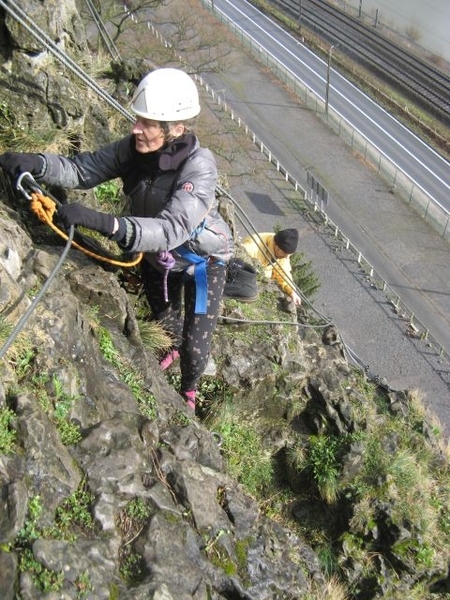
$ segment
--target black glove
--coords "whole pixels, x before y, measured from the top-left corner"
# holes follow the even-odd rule
[[[46,161],[43,155],[38,154],[26,153],[6,152],[0,156],[0,165],[3,169],[12,179],[16,179],[22,172],[28,172],[37,178],[41,177],[45,174],[46,168]]]
[[[90,229],[95,230],[106,236],[110,236],[112,234],[114,227],[114,216],[110,214],[102,213],[86,207],[78,203],[73,203],[69,204],[58,206],[57,214],[59,219],[67,230],[72,226],[80,225]]]

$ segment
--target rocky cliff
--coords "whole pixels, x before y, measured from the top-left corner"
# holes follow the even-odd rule
[[[440,448],[437,428],[432,428],[413,392],[393,392],[348,364],[335,328],[314,323],[313,315],[286,313],[276,288],[260,279],[259,299],[253,306],[224,300],[208,373],[202,380],[198,416],[189,415],[177,391],[177,366],[162,374],[144,336],[142,308],[121,277],[121,273],[72,249],[61,263],[65,244],[30,211],[29,203],[3,177],[0,198],[0,346],[15,336],[0,362],[0,586],[4,600],[45,598],[264,599],[413,598],[445,597],[450,543],[448,461]],[[106,141],[112,134],[111,111],[69,71],[8,12],[0,8],[1,86],[1,149],[43,150],[44,132],[52,132],[45,149],[76,151]],[[84,65],[96,62],[82,6],[49,2],[23,2],[22,8],[62,51]],[[121,102],[130,83],[150,61],[126,61],[102,69],[102,84]],[[94,202],[92,194],[81,194],[82,201]],[[19,332],[14,329],[27,316]]]

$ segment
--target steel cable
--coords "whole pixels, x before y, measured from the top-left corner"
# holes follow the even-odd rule
[[[48,289],[61,267],[70,249],[74,234],[74,226],[70,226],[68,239],[65,248],[53,270],[39,292],[14,328],[7,340],[0,350],[0,359],[2,359],[19,334],[22,330],[30,316]]]
[[[119,51],[116,46],[102,20],[92,1],[93,0],[86,0],[86,3],[96,25],[100,35],[113,59],[120,62],[122,61]]]

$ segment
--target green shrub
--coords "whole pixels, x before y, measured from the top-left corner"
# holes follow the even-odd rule
[[[16,432],[11,426],[12,421],[15,417],[15,413],[10,409],[6,408],[7,409],[0,409],[0,453],[5,454],[13,454],[15,447]]]
[[[272,457],[265,451],[261,440],[253,428],[248,424],[237,422],[231,419],[221,421],[215,429],[222,439],[222,451],[227,461],[229,473],[234,477],[253,495],[258,497],[272,487],[275,475]]]

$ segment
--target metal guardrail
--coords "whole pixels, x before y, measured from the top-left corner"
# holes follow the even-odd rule
[[[323,224],[331,229],[335,237],[342,242],[346,249],[354,255],[361,268],[365,270],[373,285],[384,292],[393,309],[405,322],[408,335],[413,338],[425,340],[436,352],[440,357],[444,356],[450,360],[450,354],[421,322],[403,301],[394,289],[389,285],[351,241],[329,217],[313,193],[309,193],[281,163],[272,152],[255,134],[226,102],[222,93],[214,90],[200,76],[196,74],[195,79],[216,102],[221,108],[251,139],[261,152],[283,177],[285,181],[291,184],[294,192],[298,193],[298,199],[289,199],[296,208],[304,207],[306,201],[312,210],[322,219]],[[265,55],[264,64],[273,70],[280,77],[281,71],[271,57],[259,46],[255,46],[254,42],[245,36],[243,31],[227,20],[221,19],[238,38],[260,60]],[[303,90],[303,102],[309,106],[314,108],[317,113],[325,111],[325,103],[309,88],[291,76],[294,81],[294,93]],[[171,46],[150,22],[147,27],[167,47]],[[366,159],[370,158],[370,143],[360,134],[365,141],[362,147],[363,153]],[[401,185],[400,174],[396,172],[395,177],[397,185]],[[352,148],[356,148],[355,133],[353,130],[352,141]],[[201,0],[205,5],[214,7],[210,0]],[[344,129],[343,118],[340,125],[341,131],[337,131],[340,136]],[[345,131],[351,130],[348,122],[345,126]],[[288,85],[287,77],[283,77],[282,81]],[[379,164],[379,173],[382,167],[380,155]],[[412,203],[412,188],[410,194],[410,203]],[[428,213],[432,212],[429,206]],[[448,232],[450,238],[450,226]]]
[[[416,182],[368,139],[364,134],[359,131],[341,115],[325,102],[304,82],[286,69],[263,48],[253,40],[236,24],[228,20],[225,16],[214,9],[214,2],[210,0],[202,0],[203,4],[214,11],[216,18],[223,22],[244,47],[250,51],[260,63],[273,72],[277,78],[297,96],[307,107],[312,109],[318,116],[325,119],[335,132],[344,142],[361,155],[375,167],[380,175],[392,189],[396,189],[400,196],[446,240],[450,242],[450,213],[433,198]]]

